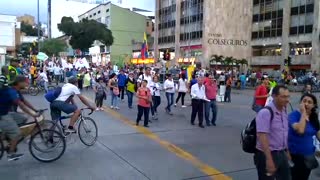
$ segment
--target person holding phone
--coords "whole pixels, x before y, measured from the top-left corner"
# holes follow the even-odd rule
[[[147,88],[148,81],[146,80],[142,80],[141,87],[139,87],[137,91],[138,105],[138,113],[136,123],[137,127],[138,126],[141,119],[142,115],[144,115],[144,127],[150,127],[148,126],[149,118],[149,113],[152,101],[151,93],[149,88]]]

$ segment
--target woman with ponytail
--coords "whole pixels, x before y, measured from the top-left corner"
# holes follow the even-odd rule
[[[315,157],[315,149],[313,137],[316,136],[319,141],[320,137],[320,127],[317,110],[317,100],[315,96],[311,94],[304,94],[300,100],[300,106],[299,110],[293,111],[289,116],[289,122],[288,145],[289,150],[292,160],[292,166],[291,170],[292,180],[308,180],[310,174],[312,169],[315,169],[318,165],[317,161]]]

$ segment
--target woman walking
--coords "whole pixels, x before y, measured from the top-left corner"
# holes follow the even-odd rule
[[[181,102],[182,108],[188,107],[184,105],[184,100],[187,90],[188,92],[187,86],[188,88],[188,84],[185,74],[181,74],[178,84],[178,96],[177,98],[174,106],[176,107],[178,102],[181,96]]]
[[[173,115],[171,111],[171,106],[173,105],[175,89],[174,87],[174,83],[171,73],[170,75],[169,73],[168,78],[164,83],[164,89],[166,93],[167,103],[168,103],[166,108],[165,109],[168,114]]]
[[[317,110],[317,100],[315,96],[311,94],[304,94],[300,100],[300,109],[292,112],[289,116],[289,122],[288,145],[290,154],[294,165],[291,170],[292,180],[308,180],[311,170],[317,168],[318,163],[315,157],[315,148],[314,143],[313,136],[316,136],[319,141],[320,137],[320,128]]]
[[[150,127],[148,126],[149,118],[149,112],[152,101],[151,97],[151,93],[149,88],[147,88],[148,81],[143,79],[141,87],[139,87],[137,91],[138,105],[138,111],[136,123],[137,127],[139,125],[139,121],[141,120],[142,115],[144,115],[144,127]]]
[[[129,73],[129,76],[126,81],[126,85],[127,93],[126,92],[128,99],[128,106],[131,110],[133,108],[132,106],[133,100],[133,96],[136,91],[135,92],[136,88],[136,80],[134,79],[134,75],[131,71],[131,73]]]
[[[160,93],[161,87],[160,85],[158,76],[154,76],[153,79],[152,83],[150,87],[150,88],[152,91],[152,109],[151,107],[152,119],[154,120],[158,120],[158,114],[157,109],[158,107],[161,103],[161,98]]]
[[[103,110],[102,105],[103,107],[103,100],[106,99],[106,87],[105,87],[103,78],[99,78],[97,83],[95,84],[94,89],[94,90],[96,94],[95,101],[97,108],[96,110],[98,111],[101,110],[101,111]]]
[[[117,77],[115,73],[114,73],[110,75],[110,80],[109,78],[108,86],[110,87],[111,99],[111,104],[110,108],[113,109],[119,110],[118,103],[119,88],[118,87]]]

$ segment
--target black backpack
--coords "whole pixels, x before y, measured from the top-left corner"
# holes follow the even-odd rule
[[[256,118],[255,118],[249,123],[248,123],[244,130],[241,133],[241,138],[240,142],[242,146],[243,151],[249,153],[255,153],[256,151],[257,132],[256,129]],[[272,108],[268,106],[267,106],[262,109],[267,109],[270,111],[271,115],[271,121],[273,120],[274,114]]]

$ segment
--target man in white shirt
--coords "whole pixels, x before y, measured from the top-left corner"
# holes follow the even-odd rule
[[[199,77],[196,84],[192,85],[191,89],[192,105],[191,124],[194,125],[195,125],[195,119],[198,113],[198,115],[199,127],[204,128],[203,123],[203,105],[205,100],[207,100],[205,93],[205,87],[203,84],[203,77]]]
[[[168,114],[173,115],[171,111],[171,107],[173,104],[175,91],[175,87],[173,79],[171,73],[170,75],[169,73],[168,78],[164,83],[164,89],[166,93],[167,103],[168,101],[167,107],[165,109]]]
[[[61,115],[61,111],[67,114],[69,114],[73,113],[72,117],[70,119],[68,130],[65,131],[67,132],[74,133],[75,131],[74,127],[73,127],[75,123],[79,117],[81,112],[76,105],[73,99],[74,95],[77,95],[81,102],[88,107],[93,111],[97,108],[93,106],[86,100],[86,98],[82,96],[79,89],[76,85],[78,84],[78,80],[77,77],[71,77],[68,81],[68,83],[63,86],[60,94],[57,99],[56,99],[50,104],[51,116],[53,121],[57,121],[60,117]]]
[[[40,70],[40,76],[39,74],[40,78],[40,83],[42,83],[44,87],[46,93],[47,91],[48,93],[48,78],[46,73],[42,70]]]
[[[141,82],[144,80],[147,80],[148,82],[147,86],[151,91],[150,87],[152,83],[152,81],[151,68],[149,67],[147,67],[144,74],[140,75],[137,80],[138,86],[139,87],[141,86]]]
[[[62,69],[59,65],[55,65],[53,68],[54,76],[55,78],[56,84],[57,86],[59,82],[60,82],[62,74]]]

